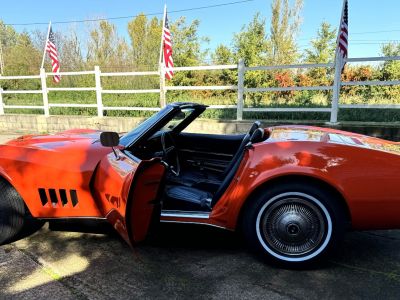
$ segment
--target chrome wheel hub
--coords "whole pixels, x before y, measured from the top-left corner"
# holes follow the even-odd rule
[[[270,205],[266,207],[260,219],[259,228],[263,238],[269,246],[271,250],[279,255],[290,256],[303,256],[308,254],[320,247],[326,237],[327,227],[327,221],[322,210],[314,203],[300,197],[291,196],[278,199]]]

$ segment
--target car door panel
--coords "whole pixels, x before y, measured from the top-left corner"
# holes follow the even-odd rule
[[[218,135],[206,134],[182,133],[176,137],[176,143],[179,150],[179,157],[184,167],[205,167],[205,168],[217,171],[223,171],[231,160],[239,146],[243,138],[243,135]]]
[[[165,165],[156,160],[147,161],[142,165],[138,175],[134,180],[131,195],[132,201],[128,204],[127,211],[128,212],[127,223],[131,226],[127,228],[134,243],[144,240],[150,228],[152,218],[156,215],[159,219],[161,206],[159,201],[162,191],[161,187],[163,183],[165,171]]]
[[[147,161],[140,160],[130,155],[129,156],[116,148],[116,154],[110,153],[101,160],[97,169],[93,185],[93,189],[96,197],[97,203],[101,212],[125,240],[131,245],[140,241],[145,238],[155,206],[155,194],[148,191],[150,186],[155,192],[160,188],[160,184],[165,172],[165,167],[161,164],[160,160],[154,159]]]

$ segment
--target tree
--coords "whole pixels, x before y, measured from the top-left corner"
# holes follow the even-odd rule
[[[141,14],[128,23],[128,31],[131,43],[131,50],[132,62],[135,67],[154,70],[158,67],[159,57],[160,43],[162,31],[162,21],[155,17],[150,20],[149,21],[145,15]]]
[[[12,26],[4,25],[3,21],[0,21],[0,43],[3,54],[3,63],[8,62],[8,57],[11,48],[15,47],[16,43],[17,45],[18,36],[17,32],[15,30]],[[4,72],[4,70],[1,71]]]
[[[246,66],[257,65],[262,65],[266,63],[267,52],[268,53],[270,49],[270,44],[267,39],[266,34],[265,25],[266,27],[265,19],[260,17],[260,13],[256,13],[254,16],[252,21],[247,25],[242,27],[242,30],[238,33],[234,35],[233,40],[233,44],[236,61],[240,59],[244,60]]]
[[[392,60],[394,61],[385,61],[383,64],[381,71],[382,80],[398,80],[400,77],[400,61],[396,60]],[[381,51],[383,56],[400,56],[400,44],[393,43],[389,43],[384,45],[383,44]]]
[[[215,49],[211,56],[214,64],[220,65],[233,64],[237,63],[234,58],[234,54],[230,48],[224,45],[220,44]],[[211,75],[211,80],[209,80],[210,85],[232,85],[236,84],[237,80],[237,73],[235,69],[235,71],[229,70],[220,70],[218,71],[214,71]],[[229,95],[229,92],[224,92],[223,95]]]
[[[246,66],[254,66],[265,65],[268,53],[270,50],[270,44],[267,39],[266,30],[266,23],[264,18],[261,18],[259,13],[256,13],[251,22],[247,25],[242,27],[242,30],[238,33],[234,35],[233,40],[234,51],[236,60],[243,59]],[[248,87],[261,87],[269,79],[265,72],[256,72],[247,72],[245,79],[245,85]],[[252,103],[253,106],[258,106],[262,99],[262,94],[258,93],[251,93],[246,96],[246,100],[249,99]]]
[[[305,61],[309,63],[324,63],[333,62],[335,53],[336,45],[336,29],[331,27],[330,23],[324,22],[320,25],[317,33],[317,37],[311,41],[311,49],[306,49],[305,52],[306,58],[305,56]]]
[[[400,77],[400,61],[396,60],[386,61],[382,64],[379,67],[377,79],[385,81],[386,80],[398,80]],[[400,98],[400,86],[392,85],[394,86],[387,86],[381,87],[373,86],[372,88],[373,94],[378,94],[380,98],[390,99],[390,104],[392,104]],[[400,56],[400,44],[396,43],[390,43],[382,45],[381,52],[382,56]]]
[[[17,42],[18,34],[12,26],[6,25],[5,25],[3,21],[0,20],[0,41],[3,47],[3,50],[9,47],[14,46]]]
[[[42,54],[33,44],[29,34],[26,32],[20,33],[22,34],[17,34],[16,38],[15,43],[9,44],[4,50],[3,48],[6,74],[21,75],[34,74],[38,74],[41,62]]]
[[[317,32],[317,37],[311,41],[311,48],[305,50],[305,61],[309,63],[324,63],[333,62],[335,54],[336,46],[336,29],[332,28],[329,23],[323,22]],[[307,75],[313,78],[314,83],[320,85],[330,85],[330,80],[327,75],[333,72],[325,68],[313,68],[308,71]]]
[[[198,32],[198,28],[200,24],[199,20],[194,20],[189,24],[186,23],[186,18],[181,16],[178,20],[171,24],[170,28],[172,36],[173,50],[173,54],[174,64],[178,66],[191,66],[200,64],[204,59],[208,51],[209,50],[202,50],[202,45],[206,44],[210,41],[207,37],[203,37],[199,36]]]
[[[87,62],[91,66],[96,65],[112,67],[117,67],[125,64],[127,60],[128,52],[123,50],[127,50],[128,48],[126,43],[123,39],[118,36],[115,25],[103,20],[98,23],[90,32],[90,36],[88,44]]]
[[[295,0],[293,7],[291,7],[288,0],[274,0],[271,6],[272,14],[271,18],[270,35],[271,51],[269,54],[269,64],[278,65],[285,64],[289,64],[297,60],[298,56],[298,52],[296,42],[296,38],[301,22],[300,14],[302,9],[303,1],[301,0]]]
[[[220,44],[221,45],[218,45],[212,54],[212,60],[214,64],[230,64],[234,63],[234,55],[231,50],[231,49],[224,45]]]
[[[61,35],[58,40],[60,41],[57,45],[59,51],[60,61],[64,71],[69,71],[82,70],[84,67],[84,60],[82,54],[82,46],[78,38],[77,34],[75,30],[70,30],[67,34]]]

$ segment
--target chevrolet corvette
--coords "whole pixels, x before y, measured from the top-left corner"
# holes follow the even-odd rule
[[[152,225],[162,222],[202,224],[241,232],[251,248],[273,263],[291,267],[300,267],[315,263],[328,256],[338,244],[347,230],[393,229],[400,228],[400,143],[332,129],[307,126],[279,126],[262,128],[260,122],[255,122],[245,134],[225,135],[189,133],[190,125],[207,107],[203,105],[192,103],[176,103],[168,105],[126,134],[88,130],[71,130],[49,135],[27,135],[10,141],[0,146],[0,245],[15,240],[24,228],[33,222],[60,219],[95,219],[108,221],[129,245],[134,246],[147,237]]]

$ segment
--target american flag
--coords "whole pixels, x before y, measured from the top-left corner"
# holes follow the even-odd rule
[[[60,64],[58,58],[58,54],[57,49],[55,45],[55,41],[53,32],[51,26],[49,32],[49,33],[46,45],[46,50],[48,53],[52,63],[52,71],[55,75],[54,74],[53,81],[56,83],[60,82],[61,77],[59,74],[60,68]]]
[[[163,30],[163,53],[164,61],[165,73],[165,77],[170,80],[173,76],[174,74],[173,69],[174,65],[172,55],[172,47],[171,34],[169,29],[168,18],[166,13],[165,18],[165,22]]]
[[[341,69],[342,71],[345,65],[345,60],[348,56],[348,0],[345,0],[344,3],[341,22],[340,27],[338,42],[338,51],[337,55],[341,56],[340,57]]]

